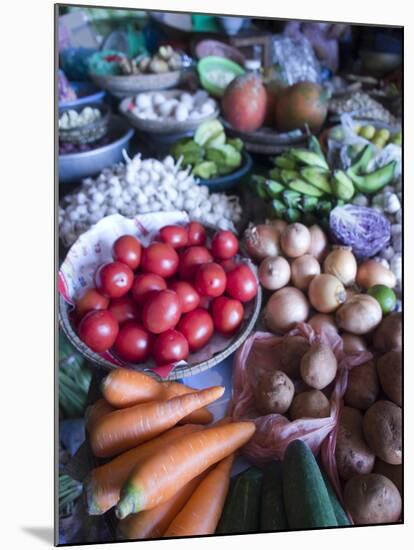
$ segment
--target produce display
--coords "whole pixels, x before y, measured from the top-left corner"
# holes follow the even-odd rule
[[[111,349],[114,355],[129,364],[143,364],[152,358],[158,366],[188,360],[189,354],[204,348],[211,340],[215,332],[225,335],[235,335],[240,328],[244,318],[244,304],[256,297],[258,287],[254,271],[237,256],[239,249],[238,239],[232,232],[223,230],[216,232],[211,240],[207,236],[205,228],[197,222],[191,222],[187,227],[170,225],[159,230],[159,238],[145,248],[134,235],[122,235],[113,243],[112,254],[114,261],[100,265],[94,275],[95,288],[87,288],[77,300],[75,306],[77,332],[84,343],[94,352],[103,353]],[[234,262],[224,270],[223,262]]]
[[[181,163],[175,162],[173,157],[167,156],[162,162],[155,159],[144,159],[138,154],[132,159],[106,169],[95,179],[86,178],[78,191],[65,196],[59,209],[59,226],[60,236],[69,246],[83,233],[99,220],[108,215],[117,213],[131,217],[139,213],[162,211],[181,210],[188,212],[192,219],[224,229],[234,229],[234,225],[241,220],[241,209],[238,198],[221,193],[210,193],[206,186],[199,185],[189,169],[181,169]]]
[[[138,119],[143,120],[172,121],[179,123],[186,121],[196,121],[213,115],[216,110],[216,103],[214,99],[210,98],[206,92],[200,90],[193,94],[184,91],[176,93],[172,95],[171,92],[142,92],[136,96],[134,100],[129,107],[130,112],[135,115]]]
[[[174,157],[177,161],[181,158],[183,167],[191,166],[193,175],[205,180],[234,172],[242,165],[242,157],[241,152],[243,148],[243,142],[238,138],[227,138],[223,125],[217,120],[203,122],[197,129],[193,138],[185,139],[176,142],[171,152]]]
[[[142,13],[144,30],[114,32],[98,52],[88,55],[89,74],[95,84],[115,79],[120,87],[105,86],[107,96],[96,103],[58,113],[59,155],[75,163],[74,153],[89,152],[92,176],[63,189],[59,202],[59,386],[59,489],[60,543],[106,542],[331,528],[403,522],[403,284],[402,277],[403,205],[402,117],[397,103],[402,101],[402,71],[372,78],[363,55],[339,69],[311,34],[305,22],[274,33],[253,18],[236,69],[223,58],[199,56],[196,33],[181,32],[165,44],[168,32]],[[111,158],[109,135],[87,144],[67,143],[63,133],[80,132],[90,122],[110,128],[116,111],[126,129],[136,127],[126,149]],[[207,22],[191,18],[195,31],[221,33],[212,16]],[[93,171],[95,149],[100,147],[109,161]],[[60,98],[74,98],[62,72],[59,91]],[[180,79],[180,89],[167,89],[169,77]]]

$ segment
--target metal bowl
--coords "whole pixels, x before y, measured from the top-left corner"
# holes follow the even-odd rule
[[[72,107],[66,107],[59,112],[59,118],[69,111],[75,111],[79,113],[88,107],[100,110],[101,116],[92,122],[87,124],[67,129],[59,129],[59,140],[63,142],[78,144],[86,144],[96,142],[107,134],[108,130],[108,125],[110,117],[110,110],[107,105],[100,103],[89,103]]]
[[[84,152],[60,155],[58,160],[59,178],[60,183],[69,183],[78,181],[82,179],[99,173],[106,167],[123,160],[122,153],[122,149],[127,149],[134,132],[129,126],[125,120],[118,116],[112,116],[109,121],[108,134],[112,139],[110,144]]]
[[[105,76],[92,74],[91,77],[97,86],[106,90],[116,97],[121,99],[140,92],[166,90],[177,86],[181,79],[181,71],[177,70],[159,74],[127,75],[107,75]]]
[[[142,119],[138,117],[130,110],[130,106],[134,103],[134,97],[127,97],[122,100],[119,107],[120,112],[127,118],[134,127],[143,132],[153,134],[174,134],[195,131],[200,124],[208,120],[214,119],[218,117],[219,111],[217,105],[215,111],[212,113],[203,117],[198,118],[195,120],[186,120],[182,122],[178,122],[173,120],[167,119],[154,120]],[[169,90],[163,94],[172,98],[173,98],[181,94],[182,90]]]

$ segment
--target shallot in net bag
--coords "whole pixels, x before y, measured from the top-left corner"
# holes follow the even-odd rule
[[[243,454],[253,462],[261,463],[274,459],[281,460],[289,443],[297,438],[307,443],[315,455],[321,450],[321,457],[327,473],[340,499],[341,491],[335,460],[336,430],[342,399],[347,386],[349,369],[364,363],[372,358],[372,353],[365,351],[348,355],[344,353],[342,339],[338,334],[322,331],[317,333],[307,323],[298,323],[297,327],[282,337],[264,332],[253,333],[239,349],[235,357],[233,372],[233,394],[229,412],[234,420],[246,419],[253,420],[256,425],[256,433],[243,449]],[[254,389],[260,373],[267,371],[283,370],[281,357],[277,349],[286,337],[302,336],[311,344],[318,342],[329,345],[336,357],[338,364],[338,368],[330,397],[330,416],[323,418],[305,418],[292,421],[282,414],[269,414],[262,417],[255,407]],[[292,380],[297,389],[304,383],[299,380]]]

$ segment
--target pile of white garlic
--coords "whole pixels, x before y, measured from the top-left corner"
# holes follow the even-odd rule
[[[66,130],[76,128],[94,122],[101,117],[101,113],[99,109],[90,106],[86,106],[79,112],[73,109],[68,109],[70,110],[64,112],[59,119],[59,129]]]
[[[213,114],[217,108],[217,104],[205,91],[200,90],[193,94],[186,92],[181,92],[174,96],[160,92],[155,92],[141,93],[136,96],[131,112],[137,117],[143,120],[151,120],[183,122],[187,120],[194,120],[201,119]]]
[[[397,295],[401,295],[402,264],[402,180],[400,175],[392,184],[385,187],[379,192],[371,197],[361,194],[356,195],[352,201],[355,204],[362,206],[370,206],[385,215],[391,223],[391,241],[388,246],[383,250],[374,258],[392,271],[396,277],[397,281],[396,290]]]
[[[191,167],[185,170],[181,169],[179,160],[176,164],[172,156],[167,156],[162,162],[155,159],[142,159],[138,153],[131,161],[124,152],[126,163],[120,163],[105,169],[96,179],[86,178],[77,192],[64,197],[59,208],[59,236],[67,246],[71,245],[80,235],[105,216],[118,213],[130,218],[138,214],[163,211],[185,210],[191,219],[223,229],[235,230],[234,224],[240,220],[242,211],[238,197],[219,193],[210,193],[207,186],[199,185],[190,172]]]

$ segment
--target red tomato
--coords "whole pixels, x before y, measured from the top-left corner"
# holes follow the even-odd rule
[[[192,246],[185,250],[180,259],[179,274],[183,279],[188,280],[192,280],[199,265],[202,264],[212,262],[213,258],[207,248],[203,246]]]
[[[244,310],[242,303],[240,301],[221,296],[213,300],[211,306],[211,311],[215,329],[219,332],[226,334],[230,334],[236,331],[240,326],[243,320]]]
[[[223,260],[218,263],[223,267],[223,268],[226,273],[236,267],[237,263],[234,258],[230,258],[230,259]]]
[[[144,327],[135,321],[127,321],[121,328],[115,342],[114,347],[115,351],[120,358],[131,363],[138,363],[146,361],[150,355],[151,345],[151,336],[144,328]]]
[[[131,288],[133,283],[134,277],[132,270],[127,265],[120,262],[110,262],[100,266],[95,273],[95,282],[96,286],[101,293],[110,298],[116,298],[125,295]]]
[[[157,336],[154,342],[153,349],[153,355],[154,359],[157,364],[167,364],[176,362],[187,358],[189,353],[189,346],[185,337],[179,331],[170,329]]]
[[[146,299],[142,311],[142,320],[144,327],[152,333],[158,334],[175,327],[179,320],[181,313],[180,302],[176,292],[166,289],[168,290],[155,291],[151,292]]]
[[[211,246],[211,250],[213,255],[215,259],[225,260],[234,257],[238,251],[239,247],[238,239],[236,237],[231,231],[223,231],[216,232],[212,240]]]
[[[197,308],[183,316],[177,326],[177,329],[184,335],[188,342],[191,353],[203,347],[212,337],[214,329],[213,321],[209,313],[205,309]]]
[[[78,328],[79,334],[80,337],[87,346],[95,352],[100,353],[107,351],[113,345],[118,334],[119,328],[118,324],[112,313],[106,310],[102,310],[100,311],[91,311],[84,316],[81,321]]]
[[[148,273],[153,273],[163,277],[169,277],[175,274],[178,267],[179,259],[178,255],[174,248],[169,244],[165,243],[153,242],[148,248],[144,249],[141,264],[142,271]]]
[[[80,319],[88,312],[94,310],[102,310],[107,309],[109,303],[109,299],[101,294],[94,288],[90,288],[85,291],[76,302],[76,314],[78,319]]]
[[[208,263],[200,266],[197,270],[195,277],[195,287],[197,291],[204,296],[215,297],[221,296],[225,290],[226,286],[226,275],[223,268],[218,263]]]
[[[199,245],[203,245],[206,241],[206,231],[203,225],[197,222],[190,222],[187,228],[188,232],[188,243],[190,246]]]
[[[113,246],[112,253],[114,259],[127,265],[133,270],[135,270],[139,267],[141,259],[142,247],[140,242],[137,238],[132,235],[125,235],[118,238],[115,242]]]
[[[251,269],[245,264],[238,264],[236,267],[227,273],[227,279],[226,292],[233,298],[241,301],[242,302],[247,302],[256,296],[258,286],[256,278]]]
[[[173,225],[169,225],[164,227],[160,230],[160,237],[162,241],[171,245],[175,249],[187,246],[188,242],[188,232],[187,228],[181,226]]]
[[[168,287],[164,279],[158,275],[149,273],[147,274],[140,274],[136,276],[132,288],[132,296],[135,301],[139,304],[143,304],[149,292],[157,290],[164,290]]]
[[[169,288],[177,293],[178,297],[180,301],[181,313],[187,313],[193,310],[199,306],[200,300],[200,296],[191,284],[185,281],[175,281],[170,284]]]
[[[108,310],[112,313],[117,321],[120,325],[128,321],[134,320],[138,320],[139,316],[138,307],[137,303],[129,296],[123,296],[123,297],[112,299],[109,306]]]

